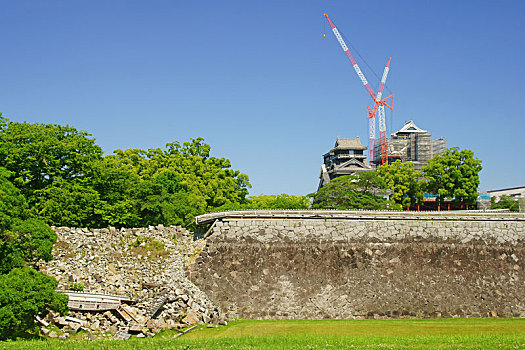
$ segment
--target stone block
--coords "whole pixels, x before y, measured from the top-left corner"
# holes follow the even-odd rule
[[[189,311],[186,316],[182,319],[182,322],[188,325],[193,325],[198,323],[200,319],[198,314],[197,313],[193,311]]]

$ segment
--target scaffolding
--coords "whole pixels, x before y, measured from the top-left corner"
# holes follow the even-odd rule
[[[442,137],[435,140],[432,139],[432,133],[417,127],[412,120],[404,124],[402,129],[392,134],[388,142],[388,152],[389,164],[398,160],[402,162],[413,162],[415,170],[421,171],[422,167],[428,164],[428,161],[435,156],[443,153],[447,147],[447,141]],[[381,150],[379,145],[374,146],[374,164],[381,164]]]

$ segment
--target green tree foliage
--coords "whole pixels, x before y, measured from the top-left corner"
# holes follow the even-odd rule
[[[85,131],[77,131],[74,127],[51,124],[35,124],[11,122],[0,115],[0,165],[10,171],[12,175],[10,181],[26,195],[31,204],[37,199],[33,197],[35,191],[44,189],[61,180],[68,181],[86,177],[92,163],[99,160],[102,154],[101,148],[94,143],[94,139],[90,139]]]
[[[142,182],[137,191],[138,205],[139,215],[143,223],[182,225],[187,226],[193,223],[194,217],[207,211],[207,204],[205,198],[197,193],[193,193],[189,191],[181,185],[182,177],[175,172],[167,170],[155,174],[147,181]]]
[[[37,263],[41,260],[48,261],[52,259],[51,250],[53,245],[57,238],[55,233],[43,222],[33,218],[27,218],[25,210],[27,206],[25,199],[20,192],[7,178],[11,173],[0,167],[0,340],[16,337],[27,331],[33,331],[35,327],[34,316],[39,315],[41,316],[49,310],[54,310],[62,313],[66,312],[67,296],[55,293],[56,280],[37,271]]]
[[[12,173],[3,168],[0,167],[0,231],[5,231],[13,225],[16,218],[21,218],[24,216],[27,209],[27,205],[24,197],[21,195],[19,190],[7,179]]]
[[[101,223],[101,216],[97,214],[97,210],[102,204],[99,197],[99,193],[88,184],[89,179],[73,179],[68,181],[61,179],[55,181],[50,186],[34,192],[39,199],[38,203],[36,203],[37,215],[48,223],[55,226],[86,227],[99,227]]]
[[[508,196],[504,195],[500,197],[498,202],[496,202],[496,197],[492,197],[491,200],[491,204],[490,209],[509,209],[510,211],[517,212],[519,211],[519,201],[514,198],[510,196]]]
[[[28,267],[14,268],[7,274],[0,275],[0,340],[4,340],[18,336],[22,336],[24,332],[31,332],[35,333],[38,327],[35,323],[35,316],[44,316],[48,310],[54,310],[66,314],[67,296],[54,292],[58,282],[55,279],[33,269]]]
[[[425,178],[425,187],[427,191],[436,195],[439,205],[446,198],[451,199],[455,203],[462,206],[474,204],[478,196],[477,189],[479,185],[479,172],[482,170],[481,161],[475,158],[473,152],[469,150],[462,150],[455,147],[446,150],[444,154],[436,156],[430,160],[427,166],[423,167],[423,171]]]
[[[389,209],[401,209],[394,202],[386,200],[382,196],[386,187],[383,179],[374,172],[362,172],[357,175],[350,175],[338,177],[325,185],[315,193],[308,195],[313,197],[313,208],[318,209],[366,209],[370,210]]]
[[[283,194],[279,195],[267,195],[253,196],[249,197],[249,201],[255,209],[307,209],[310,205],[310,200],[305,196],[298,196],[292,195]]]
[[[35,124],[11,122],[0,115],[0,167],[6,168],[9,172],[9,179],[21,192],[27,199],[32,216],[38,217],[52,225],[90,226],[96,222],[94,215],[94,209],[98,204],[98,194],[91,189],[87,181],[91,176],[93,166],[101,160],[102,150],[85,131],[77,131],[74,127],[51,124]]]
[[[210,156],[210,147],[199,138],[183,143],[175,142],[166,144],[166,150],[156,149],[143,150],[139,149],[116,150],[113,154],[103,157],[101,149],[87,133],[66,125],[17,123],[12,122],[0,116],[0,166],[8,170],[7,177],[27,199],[29,206],[22,210],[28,215],[42,219],[48,224],[58,226],[91,227],[123,226],[134,227],[161,224],[191,226],[195,216],[221,206],[245,202],[250,184],[247,176],[231,168],[230,160]]]
[[[383,179],[385,181],[386,187],[394,192],[389,198],[404,208],[415,207],[423,201],[424,193],[420,181],[422,174],[418,171],[414,170],[413,163],[397,161],[391,164],[379,166],[377,172]]]
[[[102,215],[102,221],[108,224],[118,226],[141,226],[158,224],[192,226],[195,216],[222,206],[237,203],[244,203],[250,186],[247,175],[231,169],[229,160],[210,156],[210,148],[201,137],[182,144],[176,142],[167,144],[166,150],[156,149],[143,150],[137,149],[117,150],[111,155],[106,156],[98,167],[92,180],[94,189],[99,193],[102,204],[98,212]]]
[[[107,225],[121,227],[137,227],[140,220],[139,213],[137,209],[136,190],[139,186],[142,180],[140,176],[135,169],[136,164],[129,161],[139,157],[134,155],[134,150],[129,150],[123,151],[117,150],[116,152],[126,153],[127,154],[118,158],[113,155],[104,157],[101,162],[96,163],[90,183],[99,195],[100,202],[95,209],[95,214],[100,217],[100,222],[97,226]],[[128,155],[133,158],[128,159],[126,155]]]
[[[15,224],[10,229],[3,232],[2,252],[7,252],[5,260],[3,254],[0,258],[2,262],[2,272],[4,272],[9,268],[19,267],[27,265],[36,268],[39,260],[49,261],[52,260],[51,250],[57,238],[56,234],[48,225],[37,219],[30,218],[25,220],[16,220]]]
[[[49,261],[52,258],[51,253],[52,246],[56,239],[56,233],[41,221],[26,217],[24,210],[27,206],[25,199],[17,188],[7,180],[6,175],[10,173],[0,167],[0,274],[4,274],[15,268],[27,265],[34,267],[39,260]]]
[[[236,210],[255,209],[307,209],[310,205],[310,200],[305,196],[299,196],[284,194],[279,195],[269,195],[251,196],[247,197],[245,203],[233,203],[216,208],[216,211]]]
[[[181,146],[178,142],[167,144],[168,150],[155,159],[159,165],[166,164],[168,168],[174,167],[182,176],[182,180],[181,184],[194,193],[200,193],[206,201],[208,208],[214,208],[225,204],[238,202],[243,203],[250,187],[248,176],[237,171],[231,169],[230,161],[224,158],[220,158],[210,157],[210,146],[204,143],[202,138],[198,138],[184,143]]]

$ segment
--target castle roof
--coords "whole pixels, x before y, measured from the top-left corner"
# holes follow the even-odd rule
[[[361,144],[359,137],[358,137],[354,139],[343,139],[339,138],[337,139],[334,148],[330,151],[334,151],[338,149],[351,150],[365,150],[368,148],[367,147]]]
[[[427,133],[427,131],[422,129],[415,125],[415,124],[412,119],[408,122],[405,122],[405,125],[398,131],[393,134],[404,133]]]

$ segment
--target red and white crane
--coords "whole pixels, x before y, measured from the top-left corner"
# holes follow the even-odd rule
[[[366,78],[352,55],[338,30],[327,14],[325,13],[324,15],[328,21],[331,28],[338,41],[351,63],[358,76],[366,89],[374,101],[373,109],[367,106],[368,110],[369,128],[369,157],[371,162],[374,162],[375,133],[375,117],[378,112],[379,114],[380,144],[381,144],[381,163],[384,164],[388,162],[386,131],[386,125],[384,109],[385,105],[392,110],[392,106],[388,104],[388,99],[393,98],[393,94],[382,100],[382,95],[383,91],[390,67],[390,62],[391,58],[389,58],[384,70],[379,89],[377,94],[372,90]]]
[[[384,88],[389,70],[391,57],[389,57],[383,73],[379,89],[374,103],[374,107],[371,109],[367,106],[369,113],[368,120],[373,120],[377,112],[379,115],[380,144],[381,154],[381,164],[385,164],[388,163],[387,139],[386,134],[386,129],[385,112],[384,107],[386,106],[393,110],[392,103],[388,105],[388,99],[393,98],[393,93],[384,99],[381,99]],[[375,141],[375,124],[374,126],[374,143]]]

